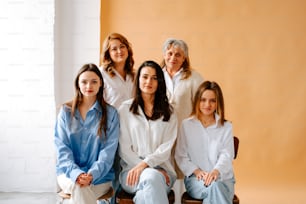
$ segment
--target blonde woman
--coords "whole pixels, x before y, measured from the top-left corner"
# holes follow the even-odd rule
[[[194,99],[191,116],[183,121],[179,133],[175,154],[175,158],[178,165],[183,172],[185,176],[184,180],[186,189],[190,196],[197,199],[203,199],[203,203],[218,204],[228,204],[232,203],[234,192],[234,185],[235,181],[232,163],[234,156],[234,149],[232,129],[232,124],[225,119],[224,108],[224,101],[222,92],[220,86],[215,82],[206,81],[199,86]]]

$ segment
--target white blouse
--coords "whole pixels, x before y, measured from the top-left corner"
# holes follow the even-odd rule
[[[126,100],[131,99],[132,97],[133,88],[134,84],[131,76],[129,75],[126,76],[126,80],[123,79],[119,73],[115,70],[114,69],[115,75],[116,76],[112,77],[102,68],[100,68],[101,73],[102,73],[104,84],[104,98],[106,102],[118,109],[122,102]]]
[[[124,170],[132,168],[142,161],[146,162],[151,167],[159,167],[163,168],[167,171],[171,171],[175,176],[176,174],[170,160],[171,150],[177,136],[178,123],[176,115],[173,113],[168,121],[162,121],[163,117],[156,120],[147,120],[141,108],[138,108],[139,115],[135,115],[129,110],[132,103],[132,99],[122,103],[118,110],[120,118],[119,153],[122,160],[121,165]]]
[[[169,75],[165,68],[163,68],[164,75],[166,83],[167,89],[167,95],[169,102],[174,108],[177,114],[178,119],[179,123],[180,124],[182,120],[188,117],[191,113],[192,109],[192,105],[193,99],[198,88],[201,83],[204,82],[204,78],[197,72],[193,69],[191,75],[188,79],[181,80],[181,74],[182,68],[172,79]]]
[[[202,125],[200,121],[195,117],[191,117],[183,120],[179,133],[178,139],[175,152],[175,158],[178,165],[184,174],[186,176],[190,176],[198,167],[202,170],[210,172],[214,169],[217,169],[220,173],[219,179],[226,180],[234,177],[232,163],[234,156],[234,147],[232,129],[232,124],[226,121],[222,127],[218,122],[220,118],[216,113],[215,115],[216,119],[216,123],[206,128]]]

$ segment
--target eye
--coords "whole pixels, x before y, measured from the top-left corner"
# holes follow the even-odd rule
[[[148,78],[148,75],[142,75],[141,78],[146,79]]]
[[[181,57],[182,55],[180,53],[176,53],[175,56],[177,57]]]
[[[80,84],[81,83],[82,84],[86,84],[88,82],[85,80],[81,80]]]
[[[201,98],[200,101],[201,102],[205,102],[207,100],[205,98]]]
[[[210,102],[212,103],[216,103],[216,99],[211,99]]]

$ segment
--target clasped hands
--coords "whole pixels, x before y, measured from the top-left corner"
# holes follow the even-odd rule
[[[217,169],[212,170],[211,172],[207,172],[200,169],[197,169],[193,172],[194,174],[198,180],[203,180],[205,186],[209,186],[213,181],[217,180],[218,177],[220,173],[219,172]]]
[[[88,173],[84,173],[80,174],[77,178],[76,183],[80,185],[81,187],[85,187],[90,185],[93,179],[92,175]]]

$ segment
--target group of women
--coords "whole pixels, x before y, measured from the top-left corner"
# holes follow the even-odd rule
[[[216,203],[220,204],[231,203],[234,195],[234,178],[232,162],[234,156],[232,126],[224,117],[224,101],[221,89],[217,83],[212,81],[205,81],[201,75],[190,67],[190,63],[187,44],[183,40],[168,38],[163,45],[163,61],[159,64],[150,60],[143,62],[135,73],[132,46],[123,35],[114,32],[105,38],[103,45],[102,60],[103,64],[100,68],[93,64],[85,64],[79,71],[75,79],[75,97],[70,101],[62,105],[55,126],[55,144],[57,155],[56,173],[59,186],[66,193],[71,194],[70,202],[74,204],[92,204],[97,203],[97,198],[104,194],[111,186],[116,190],[122,187],[126,192],[135,194],[133,199],[135,204],[165,204],[169,202],[167,196],[177,179],[184,179],[186,190],[192,197],[202,199],[206,203]]]

